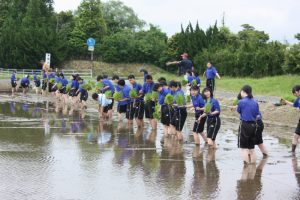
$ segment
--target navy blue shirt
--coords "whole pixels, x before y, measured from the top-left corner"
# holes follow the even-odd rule
[[[194,76],[188,76],[188,83],[190,83],[197,77]]]
[[[108,91],[109,89],[113,94],[115,92],[115,88],[113,84],[110,80],[106,79],[103,79],[103,83],[104,87],[108,86],[109,87]]]
[[[167,88],[163,88],[161,92],[158,92],[158,96],[159,94],[158,99],[158,103],[161,105],[165,104],[164,103],[165,97],[172,92],[168,89]]]
[[[197,107],[203,108],[205,106],[205,102],[201,95],[199,94],[195,96],[192,96],[191,98],[192,102],[193,106],[194,106],[196,114],[201,114],[204,112],[200,110],[198,110],[195,108],[199,108]]]
[[[196,80],[198,86],[202,85],[201,84],[201,80],[200,77],[195,77],[195,81]]]
[[[25,77],[21,79],[21,84],[24,84],[28,86],[30,83],[29,79],[26,77]]]
[[[55,77],[55,73],[51,72],[53,73],[51,73],[48,75],[48,79],[56,78]]]
[[[211,107],[211,113],[217,111],[219,111],[219,114],[215,115],[208,115],[209,118],[216,117],[214,116],[219,116],[221,111],[219,103],[217,99],[212,98],[210,99]]]
[[[151,93],[152,93],[153,89],[155,83],[154,82],[150,83],[152,84],[144,83],[143,88],[142,90],[144,94]]]
[[[10,76],[11,82],[15,82],[16,80],[15,74],[13,74],[15,73],[11,74],[11,78]]]
[[[298,98],[294,101],[293,106],[299,108],[300,110],[300,97],[296,97]]]
[[[78,81],[74,80],[72,80],[71,84],[71,88],[74,89],[78,90],[77,89],[79,88],[79,84]]]
[[[118,102],[118,105],[127,105],[130,101],[130,97],[129,92],[130,94],[131,87],[126,84],[123,88],[120,88],[121,93],[122,91],[123,99],[129,98],[127,99],[129,100],[123,101]]]
[[[62,86],[66,86],[68,84],[68,80],[64,78],[62,79],[61,80]]]
[[[139,94],[143,89],[142,85],[138,83],[134,83],[132,86],[132,88],[136,90],[139,97]],[[141,97],[136,99],[137,102],[143,100],[144,96],[143,94]]]
[[[252,98],[244,97],[246,98],[241,99],[238,103],[237,112],[240,113],[240,119],[243,121],[252,122],[256,121],[258,116],[260,115],[258,103]]]
[[[206,69],[206,79],[215,79],[216,74],[218,73],[215,67],[213,66],[211,67]]]
[[[193,62],[191,60],[187,59],[183,59],[183,60],[179,62],[180,69],[180,73],[183,74],[187,74],[185,73],[189,70],[192,70],[193,64]]]

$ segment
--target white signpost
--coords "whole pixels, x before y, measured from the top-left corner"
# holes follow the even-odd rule
[[[50,53],[46,53],[45,60],[46,63],[48,67],[50,67],[51,61],[51,54]]]

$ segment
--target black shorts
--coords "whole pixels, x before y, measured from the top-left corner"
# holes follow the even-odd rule
[[[35,81],[35,85],[36,87],[40,87],[41,83],[40,81]]]
[[[176,131],[182,131],[183,128],[187,117],[187,112],[186,108],[177,108],[173,115],[171,124],[176,127]]]
[[[127,104],[126,117],[126,119],[133,120],[135,116],[135,107],[134,102],[130,102],[132,103]]]
[[[43,81],[42,84],[42,90],[46,90],[47,86],[47,81]]]
[[[149,101],[145,103],[145,117],[148,119],[153,119],[154,117],[153,118],[153,114],[155,111],[155,102],[153,101]]]
[[[67,93],[66,90],[66,86],[63,86],[61,90],[60,88],[59,92],[62,94],[66,94]]]
[[[135,105],[135,118],[142,120],[144,117],[145,106],[144,101],[138,101],[140,102],[136,102]]]
[[[207,117],[201,118],[200,122],[198,122],[198,120],[201,114],[197,113],[195,115],[195,121],[193,129],[194,134],[195,133],[203,133],[205,125],[205,124]]]
[[[74,97],[78,95],[77,91],[78,90],[74,88],[69,91],[69,96]],[[50,88],[50,83],[49,86]]]
[[[209,138],[213,140],[214,142],[215,140],[221,125],[221,121],[219,116],[215,116],[213,117],[208,117],[207,120],[207,138]]]
[[[255,143],[255,139],[256,141],[255,135],[256,129],[257,127],[255,122],[249,122],[241,121],[239,129],[238,142],[238,146],[239,148],[248,149],[254,149]]]
[[[174,108],[173,110],[172,106],[166,105],[165,104],[161,106],[161,123],[166,126],[169,126],[171,124],[174,113]]]
[[[300,136],[300,118],[297,126],[297,127],[295,131],[296,134]]]
[[[29,88],[29,85],[27,84],[21,83],[21,87],[24,88]]]
[[[15,88],[17,85],[16,81],[11,81],[11,84],[12,88]]]
[[[263,143],[262,133],[263,133],[264,128],[264,124],[262,120],[259,120],[256,122],[257,126],[255,134],[255,144],[258,145]]]
[[[207,79],[206,82],[206,87],[210,88],[212,92],[214,91],[215,87],[215,79]]]
[[[118,105],[117,112],[121,114],[122,113],[126,113],[127,109],[127,104],[125,105]]]
[[[87,92],[80,93],[80,101],[87,101],[88,97],[88,92],[86,91]]]
[[[112,100],[112,103],[104,107],[103,110],[104,113],[108,113],[108,111],[113,109],[114,101],[114,99],[110,99]]]

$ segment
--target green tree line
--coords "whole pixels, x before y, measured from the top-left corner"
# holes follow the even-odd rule
[[[97,0],[83,0],[76,11],[55,12],[53,8],[53,0],[0,0],[0,67],[11,68],[39,68],[39,61],[43,59],[46,52],[52,53],[52,66],[61,67],[65,61],[76,59],[90,59],[90,53],[87,49],[86,40],[92,36],[96,41],[94,59],[112,63],[150,63],[172,71],[177,68],[165,67],[166,62],[180,59],[181,52],[187,52],[198,70],[204,71],[207,61],[212,61],[222,75],[235,76],[250,76],[257,77],[293,73],[300,74],[300,44],[289,45],[276,41],[270,41],[268,34],[263,31],[257,30],[249,24],[242,25],[242,30],[237,33],[233,33],[224,24],[220,26],[216,23],[205,30],[197,23],[194,27],[191,23],[185,27],[181,26],[181,31],[168,38],[166,34],[157,27],[138,18],[133,9],[116,0],[104,2]],[[300,39],[300,34],[296,34],[295,38]]]

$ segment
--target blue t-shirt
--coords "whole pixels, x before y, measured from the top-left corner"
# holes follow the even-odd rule
[[[197,77],[193,76],[188,76],[187,80],[188,78],[188,83],[190,83]]]
[[[252,122],[256,121],[260,114],[259,109],[258,103],[252,98],[244,97],[246,98],[241,99],[238,103],[237,112],[240,113],[240,119],[243,121]]]
[[[129,98],[127,99],[129,100],[125,101],[118,102],[118,105],[128,105],[126,104],[130,103],[130,97],[129,92],[130,94],[131,87],[126,84],[123,88],[120,88],[121,93],[122,91],[123,99]]]
[[[134,83],[132,86],[132,88],[136,90],[138,95],[139,95],[140,91],[144,90],[143,89],[142,85],[138,83]],[[136,99],[136,101],[140,101],[143,100],[144,96],[143,94],[141,97]]]
[[[47,78],[47,75],[44,71],[42,75],[43,79]]]
[[[77,89],[79,88],[79,84],[78,81],[74,80],[72,80],[71,84],[71,88],[74,89],[78,90]]]
[[[29,79],[26,77],[25,77],[21,79],[21,84],[24,84],[28,86],[30,83]]]
[[[191,97],[192,103],[195,109],[196,114],[202,114],[203,112],[204,111],[196,110],[197,107],[203,108],[205,106],[205,102],[201,95],[199,94],[195,96],[193,96]]]
[[[51,72],[53,73],[51,73],[48,75],[48,79],[56,78],[55,77],[55,73]]]
[[[218,73],[215,67],[213,66],[211,67],[206,69],[206,79],[215,79],[216,74]]]
[[[62,86],[66,86],[68,84],[68,80],[64,78],[62,79],[61,80]]]
[[[62,81],[61,77],[57,76],[55,78],[55,82],[57,83],[61,83],[61,79]]]
[[[142,90],[144,94],[151,93],[152,93],[153,89],[155,83],[153,82],[149,84],[148,83],[144,83],[143,88]]]
[[[197,83],[198,86],[201,85],[201,81],[200,77],[195,77],[195,79]]]
[[[87,93],[87,90],[83,89],[82,86],[86,83],[84,82],[80,83],[79,84],[79,89],[80,93],[84,95],[85,94]]]
[[[300,97],[297,97],[293,104],[293,106],[299,108],[300,110]]]
[[[110,80],[106,79],[103,79],[103,83],[104,87],[108,87],[106,86],[110,87],[106,90],[110,90],[113,94],[115,92],[115,88],[113,84]]]
[[[212,98],[210,99],[211,107],[211,113],[217,111],[219,111],[219,114],[215,115],[208,115],[209,118],[216,117],[214,116],[219,116],[221,111],[219,103],[217,99]]]
[[[158,92],[158,102],[161,106],[162,105],[164,104],[164,100],[166,96],[167,95],[171,93],[171,91],[169,89],[165,88],[163,88],[161,92]]]
[[[15,74],[13,74],[15,73],[11,74],[11,78],[10,76],[11,82],[15,82],[16,80]]]

